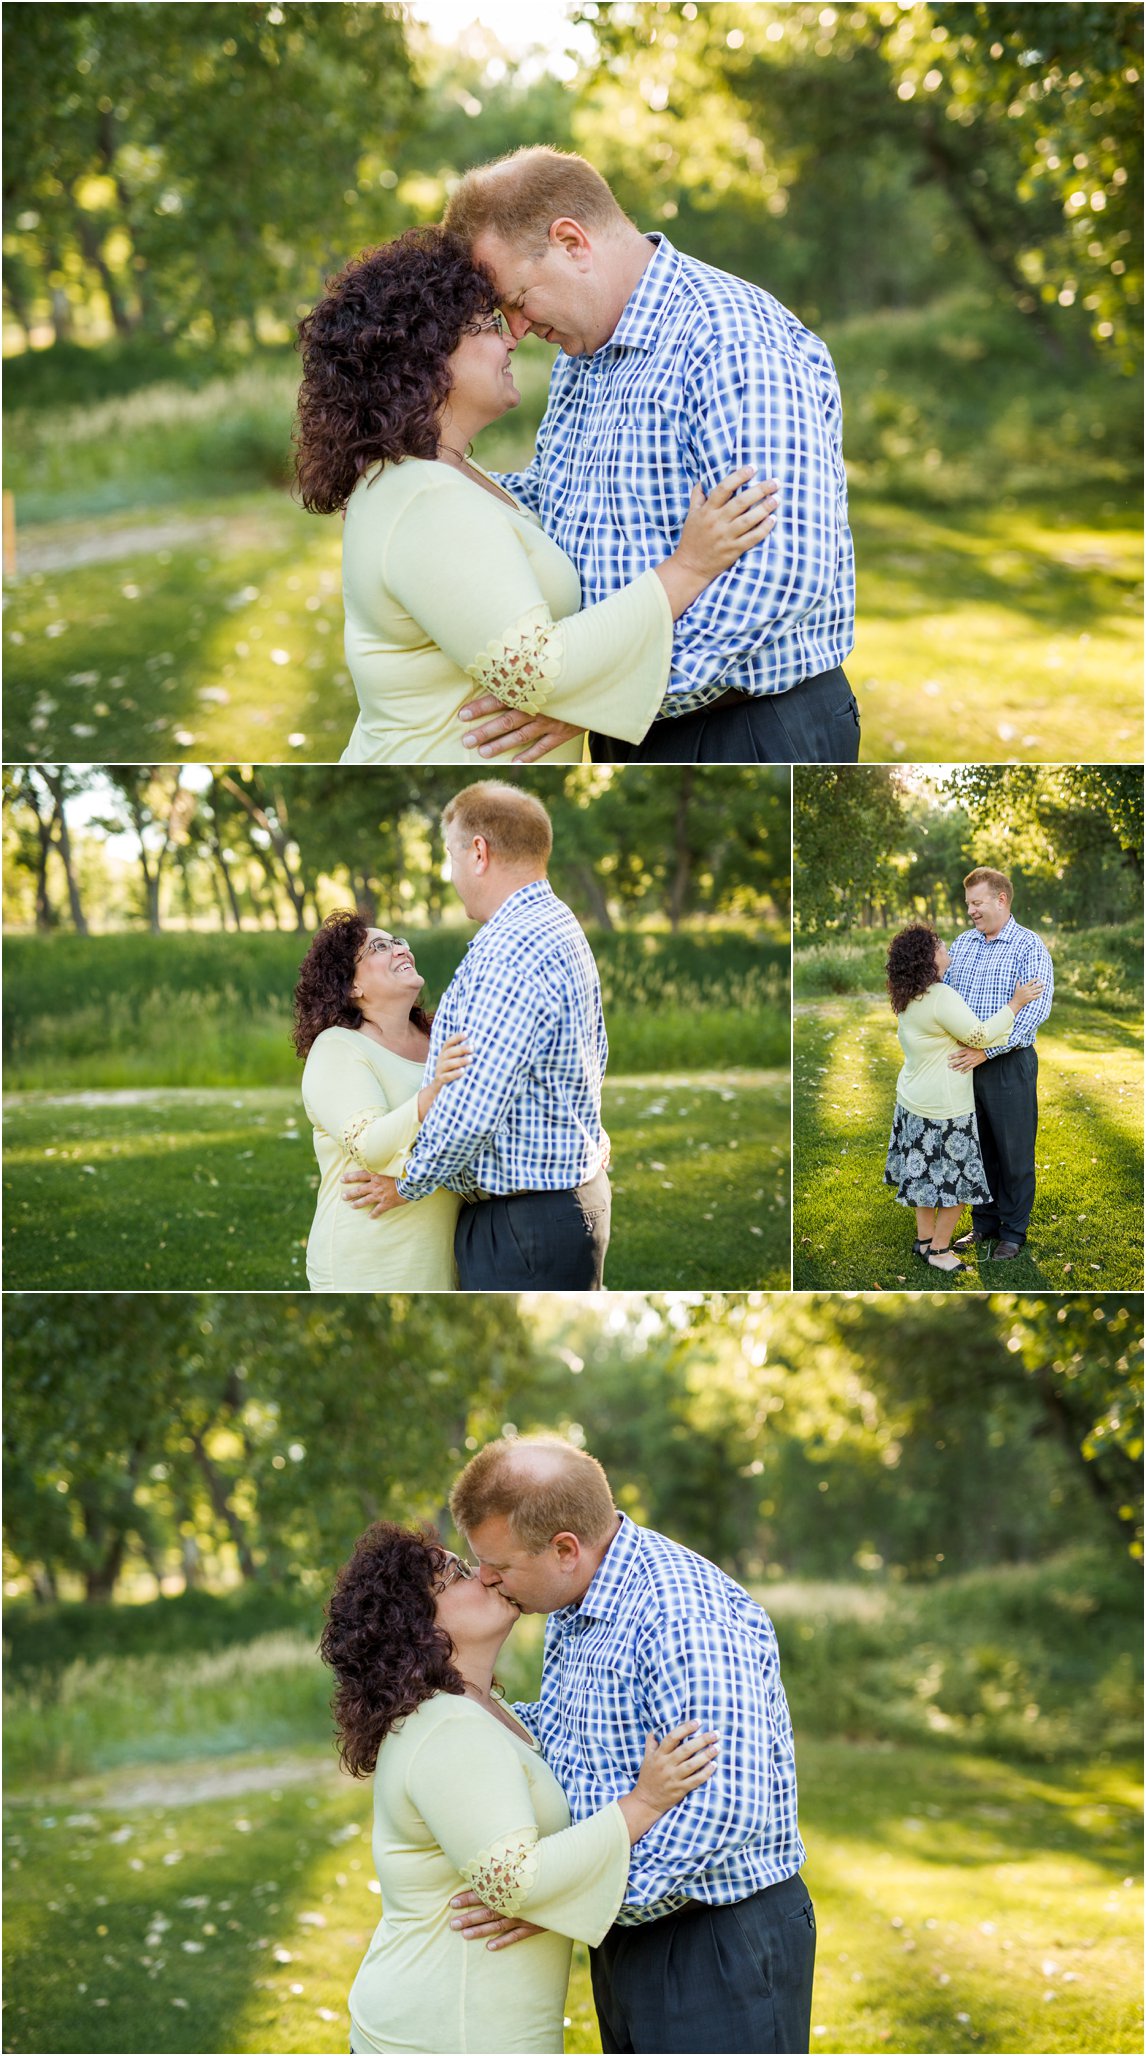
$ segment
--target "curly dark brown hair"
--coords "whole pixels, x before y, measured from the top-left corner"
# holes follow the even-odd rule
[[[434,459],[438,450],[438,415],[451,387],[448,362],[468,324],[486,319],[497,306],[492,280],[472,259],[462,240],[439,227],[411,228],[388,244],[361,253],[329,282],[324,296],[299,325],[298,342],[304,366],[296,428],[296,478],[303,506],[320,514],[344,508],[359,478],[372,465],[408,456]]]
[[[890,942],[887,959],[887,987],[893,1012],[898,1015],[915,999],[923,995],[938,979],[936,952],[940,939],[936,931],[928,924],[914,923],[901,930]]]
[[[340,1570],[326,1610],[326,1620],[319,1647],[322,1658],[335,1673],[336,1685],[331,1701],[343,1767],[355,1778],[373,1772],[381,1743],[394,1726],[435,1693],[464,1694],[464,1681],[455,1666],[452,1640],[436,1620],[434,1586],[450,1557],[433,1528],[416,1532],[379,1520],[360,1537],[348,1562]]]
[[[350,996],[358,958],[369,936],[368,926],[355,912],[340,910],[329,915],[318,930],[301,965],[294,995],[294,1044],[299,1058],[305,1058],[318,1035],[326,1029],[337,1025],[356,1030],[362,1023],[363,1014]],[[428,1036],[434,1016],[417,1003],[410,1008],[409,1019]]]

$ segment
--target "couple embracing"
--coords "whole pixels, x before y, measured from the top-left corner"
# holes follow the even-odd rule
[[[347,660],[360,710],[343,762],[457,763],[512,752],[515,761],[581,761],[588,731],[594,761],[852,762],[859,753],[858,709],[841,666],[853,646],[854,590],[838,381],[827,348],[767,292],[678,252],[662,234],[642,235],[598,173],[580,157],[537,146],[466,174],[451,198],[443,226],[413,229],[349,262],[299,327],[303,369],[296,440],[299,495],[310,511],[345,515],[343,570]],[[525,470],[495,476],[473,461],[471,439],[519,404],[512,353],[528,333],[559,349],[535,451]]]
[[[483,923],[433,1017],[421,1005],[423,982],[408,943],[345,912],[331,916],[321,927],[300,969],[295,995],[295,1046],[305,1063],[301,1088],[319,1162],[319,1192],[306,1256],[312,1290],[600,1289],[610,1224],[609,1144],[601,1122],[601,1094],[608,1053],[599,980],[591,949],[574,915],[547,883],[553,828],[543,803],[525,792],[490,779],[457,793],[444,809],[443,828],[453,884],[469,917]]]
[[[1043,940],[1014,919],[1012,880],[992,867],[978,866],[963,879],[969,927],[949,948],[929,924],[911,923],[891,940],[887,961],[887,986],[905,1060],[900,1075],[883,1180],[915,1215],[914,1254],[932,1269],[956,1276],[970,1269],[957,1252],[980,1248],[991,1262],[1015,1260],[1025,1247],[1036,1190],[1037,1076],[1036,1035],[1051,1012],[1054,988],[1053,962]],[[965,1204],[972,1208],[971,1230],[952,1240]]]
[[[457,1558],[434,1537],[378,1522],[362,1536],[329,1601],[321,1652],[337,1677],[333,1706],[344,1767],[374,1780],[374,1842],[383,1913],[350,1992],[351,2050],[358,2052],[560,2052],[572,1939],[591,1944],[593,1991],[605,2051],[808,2051],[815,1942],[815,1915],[802,1879],[792,1732],[772,1623],[748,1593],[707,1560],[620,1514],[601,1465],[568,1442],[548,1437],[493,1442],[478,1452],[455,1483],[450,1512],[474,1559]],[[548,1615],[539,1700],[509,1706],[494,1681],[495,1663],[521,1612]]]

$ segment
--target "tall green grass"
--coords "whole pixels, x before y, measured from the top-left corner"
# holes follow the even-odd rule
[[[1135,1750],[1141,1729],[1141,1583],[1132,1566],[1096,1551],[1075,1552],[1047,1563],[994,1567],[920,1586],[789,1583],[757,1589],[778,1630],[786,1688],[798,1730],[823,1737],[967,1747],[1017,1760],[1086,1758]],[[159,1601],[137,1608],[65,1609],[42,1616],[25,1606],[11,1610],[8,1629],[12,1649],[5,1717],[7,1772],[12,1789],[141,1763],[275,1747],[320,1745],[329,1735],[329,1679],[316,1654],[322,1606],[296,1595],[250,1593],[235,1598]],[[534,1697],[540,1673],[542,1622],[533,1618],[516,1626],[498,1670],[509,1697]]]
[[[1139,920],[1082,929],[1046,929],[1043,936],[1054,960],[1056,992],[1095,999],[1114,1009],[1141,1004],[1143,925]],[[798,1001],[838,994],[880,991],[885,987],[887,945],[903,923],[885,929],[855,930],[820,941],[796,943],[793,960],[794,994]],[[938,924],[944,934],[962,924]]]
[[[297,1082],[299,1067],[290,1040],[290,995],[310,937],[263,934],[7,938],[4,945],[6,1082],[10,1090],[140,1088],[154,1086],[284,1086]],[[788,1065],[787,945],[742,929],[692,935],[593,934],[609,1031],[612,1075],[676,1069],[773,1068]],[[410,938],[432,1002],[439,997],[465,951],[469,929],[413,932]]]
[[[67,368],[56,369],[51,351],[21,361],[21,375],[9,383],[5,427],[5,485],[16,494],[20,523],[118,513],[203,494],[244,492],[259,486],[287,487],[293,479],[293,433],[300,369],[293,350],[267,351],[238,366],[172,353],[166,364],[153,348],[136,358],[114,357],[105,381],[74,361],[98,354],[70,351]],[[481,438],[481,461],[510,468],[527,461],[544,406],[551,355],[536,344],[518,359],[517,376],[523,403],[509,420]]]
[[[1116,502],[1140,474],[1141,412],[1137,383],[1089,354],[1053,373],[1032,351],[1028,324],[1017,314],[969,291],[922,309],[890,310],[827,326],[824,332],[837,361],[845,403],[846,449],[854,485],[901,500],[950,506],[979,501],[989,472],[992,497],[1021,496],[1047,488],[1106,487]],[[6,479],[30,522],[153,504],[185,494],[284,483],[291,475],[290,434],[300,370],[293,349],[261,350],[247,362],[148,344],[131,348],[49,350],[14,360],[7,375]],[[482,461],[513,468],[527,458],[544,404],[552,352],[531,342],[514,359],[523,404],[482,436]]]

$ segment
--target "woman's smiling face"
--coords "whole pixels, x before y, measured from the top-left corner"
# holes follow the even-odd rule
[[[512,355],[517,346],[515,338],[509,334],[502,316],[496,312],[473,322],[478,333],[464,333],[448,361],[451,384],[448,406],[450,413],[459,415],[476,428],[492,422],[519,404],[520,394],[513,378]]]
[[[425,982],[417,970],[410,947],[404,938],[391,936],[387,931],[371,928],[356,960],[351,994],[358,1004],[367,1008],[399,994],[413,1002]]]

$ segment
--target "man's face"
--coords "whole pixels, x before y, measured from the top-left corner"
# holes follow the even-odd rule
[[[552,1543],[534,1555],[523,1548],[506,1516],[496,1514],[469,1532],[467,1540],[483,1581],[499,1588],[503,1596],[525,1613],[551,1613],[569,1604],[581,1594],[572,1588],[577,1582],[560,1550]]]
[[[980,883],[966,889],[966,907],[969,920],[976,929],[988,936],[995,934],[1005,925],[1009,910],[1005,897],[996,894],[986,884]]]
[[[532,333],[572,355],[591,354],[606,342],[614,326],[601,304],[602,292],[594,271],[591,251],[553,238],[542,251],[512,244],[488,229],[474,240],[472,257],[492,274],[501,309],[516,340]]]

